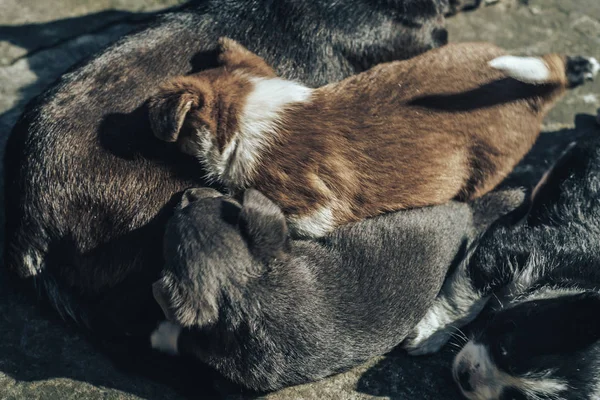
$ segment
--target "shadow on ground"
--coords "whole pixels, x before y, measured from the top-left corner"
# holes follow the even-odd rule
[[[0,115],[0,143],[2,150],[11,129],[25,105],[71,67],[133,29],[151,16],[147,13],[133,13],[121,11],[104,11],[89,15],[44,23],[15,26],[0,26],[0,42],[6,42],[25,49],[26,53],[23,57],[7,60],[3,69],[7,76],[3,91],[9,93],[9,99],[4,98],[0,110],[5,109]],[[94,30],[103,31],[95,34]]]
[[[124,35],[147,25],[158,14],[164,10],[153,12],[133,12],[117,10],[107,10],[81,16],[61,19],[49,22],[18,25],[0,25],[0,41],[20,48],[23,54],[16,57],[0,55],[0,67],[6,71],[0,71],[0,79],[5,78],[2,73],[6,74],[5,88],[0,88],[0,94],[7,93],[12,97],[16,91],[17,96],[10,102],[9,106],[5,106],[4,101],[0,98],[0,143],[2,150],[9,132],[27,102],[40,93],[65,72]],[[181,6],[172,8],[172,10],[193,6],[203,0],[192,0]]]
[[[547,130],[541,134],[533,148],[501,185],[500,188],[515,187],[531,187],[539,181],[546,170],[551,167],[569,144],[580,139],[585,136],[590,135],[596,135],[600,134],[600,127],[596,120],[596,116],[587,114],[577,114],[574,119],[574,127],[555,130]]]
[[[26,56],[31,56],[32,53],[38,51],[58,45],[65,41],[84,34],[92,34],[108,28],[116,23],[122,23],[140,21],[146,20],[156,13],[150,12],[134,12],[115,10],[108,10],[81,16],[68,18],[42,23],[35,23],[11,26],[0,26],[0,41],[5,41],[26,50]]]
[[[361,375],[356,386],[356,391],[370,395],[389,398],[393,400],[417,399],[422,400],[461,400],[462,398],[459,391],[453,381],[451,376],[450,367],[455,351],[451,345],[440,353],[430,356],[412,357],[407,355],[402,349],[398,348],[388,354],[374,366]]]
[[[103,398],[107,393],[122,399],[127,394],[147,399],[176,399],[194,396],[201,392],[203,397],[216,397],[218,393],[236,390],[223,382],[209,370],[192,360],[183,360],[147,351],[146,344],[141,341],[114,340],[100,343],[60,319],[45,306],[36,302],[30,290],[1,272],[0,277],[0,289],[3,293],[0,308],[0,398],[30,398],[34,392],[45,398],[75,399],[86,398]]]

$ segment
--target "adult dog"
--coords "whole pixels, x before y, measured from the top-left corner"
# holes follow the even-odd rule
[[[6,267],[20,277],[32,280],[40,291],[60,313],[103,335],[148,333],[161,313],[152,300],[151,283],[157,279],[163,264],[161,243],[165,223],[172,210],[174,195],[188,187],[203,185],[197,179],[196,165],[176,151],[166,151],[158,140],[151,140],[144,103],[157,89],[157,83],[176,75],[188,74],[215,65],[217,37],[228,36],[247,46],[274,67],[280,76],[316,86],[339,80],[382,61],[409,57],[446,43],[443,13],[455,5],[445,0],[330,1],[326,0],[244,0],[228,1],[208,0],[177,12],[163,15],[150,27],[124,38],[87,62],[66,74],[52,87],[29,105],[14,129],[7,145],[5,161],[6,221]]]

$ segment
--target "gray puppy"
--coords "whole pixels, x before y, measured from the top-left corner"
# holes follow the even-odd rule
[[[524,199],[520,191],[500,192],[488,195],[472,205],[454,202],[440,206],[393,213],[343,227],[316,242],[290,240],[284,216],[278,207],[259,192],[251,189],[245,192],[242,204],[211,189],[190,189],[185,194],[167,226],[164,251],[167,264],[162,279],[154,284],[154,294],[169,321],[161,323],[151,337],[152,347],[169,353],[194,355],[233,381],[253,390],[272,390],[319,379],[355,366],[374,356],[387,352],[400,343],[423,316],[440,289],[448,268],[461,260],[464,253],[478,235],[497,217],[516,207]]]

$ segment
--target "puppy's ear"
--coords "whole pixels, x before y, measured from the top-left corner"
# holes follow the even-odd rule
[[[240,69],[245,69],[257,76],[270,78],[272,77],[276,77],[276,74],[272,67],[267,64],[263,59],[232,39],[221,37],[218,42],[220,54],[219,57],[219,63],[229,70]]]
[[[253,189],[249,189],[244,193],[243,204],[239,219],[239,225],[242,232],[248,241],[250,250],[255,257],[264,262],[268,262],[279,255],[285,252],[288,240],[288,232],[285,218],[280,208],[258,191]]]
[[[162,280],[157,280],[152,286],[153,295],[156,301],[161,308],[167,320],[175,321],[175,316],[170,304],[169,303],[169,298],[163,284]]]
[[[586,155],[582,153],[576,142],[572,142],[567,146],[553,166],[543,175],[541,179],[533,189],[530,196],[530,204],[528,218],[530,223],[546,222],[552,217],[548,215],[553,205],[559,202],[560,197],[564,191],[568,179],[573,179],[578,173],[582,173],[587,170],[586,165],[589,159]]]
[[[473,201],[471,204],[474,225],[478,233],[484,232],[489,226],[502,217],[508,214],[514,214],[514,220],[520,219],[515,214],[522,216],[526,210],[526,202],[524,189],[509,189],[489,193],[484,196]],[[512,215],[510,225],[512,225],[513,217]],[[525,211],[519,212],[524,207]]]
[[[154,298],[161,308],[164,314],[166,319],[184,327],[203,326],[214,323],[218,319],[219,305],[219,292],[221,288],[221,284],[210,275],[202,276],[207,279],[203,282],[200,276],[193,275],[189,276],[179,276],[171,270],[167,269],[163,278],[155,282],[152,286]]]
[[[204,93],[198,88],[191,85],[184,85],[179,82],[175,82],[162,88],[159,93],[150,98],[148,102],[148,109],[151,128],[155,136],[159,139],[168,142],[176,142],[185,120],[192,108],[201,108],[204,102]]]
[[[224,196],[215,189],[203,187],[204,188],[191,188],[186,190],[182,195],[179,205],[179,209],[182,209],[195,202],[207,198],[216,198]]]

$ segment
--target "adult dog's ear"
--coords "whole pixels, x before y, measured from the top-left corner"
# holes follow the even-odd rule
[[[570,328],[574,330],[573,340],[582,344],[595,342],[600,339],[600,320],[597,315],[600,315],[600,294],[595,292],[587,292],[582,294],[574,296],[567,308],[565,315],[564,323],[569,324]]]
[[[179,136],[181,130],[190,110],[201,108],[205,102],[205,94],[200,88],[190,84],[186,84],[185,78],[181,78],[166,86],[162,87],[160,91],[149,99],[148,104],[148,111],[151,128],[155,136],[159,139],[168,142],[176,142]]]
[[[221,37],[218,42],[220,54],[218,58],[219,63],[227,69],[232,70],[242,68],[247,70],[260,77],[276,77],[276,74],[272,67],[267,64],[261,57],[254,53],[253,53],[236,41],[225,37]]]
[[[561,296],[555,298],[533,301],[524,304],[528,311],[524,316],[526,323],[531,324],[541,336],[527,342],[528,352],[541,354],[569,352],[585,348],[600,339],[600,298],[600,294],[593,292],[587,292],[578,294]]]
[[[279,207],[258,191],[253,189],[249,189],[244,193],[243,204],[239,219],[239,225],[242,232],[248,242],[250,250],[255,257],[264,262],[268,262],[285,252],[288,240],[288,230],[284,215]]]

